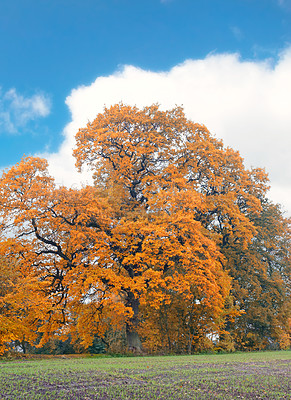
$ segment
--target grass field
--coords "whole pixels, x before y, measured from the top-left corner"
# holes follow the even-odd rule
[[[163,399],[167,400],[220,399],[291,399],[291,351],[286,351],[266,352],[212,355],[147,357],[130,357],[118,358],[108,357],[58,358],[26,361],[20,360],[0,362],[0,399],[25,399],[30,400],[41,399],[88,400],[94,399],[103,400],[140,399],[144,400]]]

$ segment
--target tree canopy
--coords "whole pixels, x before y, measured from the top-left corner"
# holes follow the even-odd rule
[[[274,344],[288,348],[290,331],[290,229],[279,208],[267,200],[268,179],[264,169],[247,170],[238,152],[228,148],[210,134],[206,127],[189,121],[180,107],[162,112],[157,104],[141,109],[119,104],[106,109],[77,133],[74,153],[79,171],[85,163],[91,168],[95,184],[77,189],[58,187],[49,175],[47,161],[36,157],[25,157],[16,165],[4,172],[0,180],[1,267],[0,272],[0,327],[2,348],[14,340],[41,346],[53,337],[64,339],[69,335],[86,347],[92,345],[94,337],[105,338],[111,329],[125,332],[128,349],[135,350],[190,352],[213,345],[213,338],[226,348],[266,347]]]

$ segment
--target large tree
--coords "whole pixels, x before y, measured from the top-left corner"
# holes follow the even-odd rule
[[[217,307],[216,317],[222,312],[228,292],[227,277],[223,267],[227,262],[221,255],[221,249],[229,243],[240,243],[244,248],[249,244],[256,231],[254,225],[249,216],[259,214],[261,210],[260,198],[265,194],[267,177],[263,170],[246,171],[238,153],[228,148],[224,148],[221,142],[212,137],[205,127],[187,120],[181,107],[163,113],[156,104],[141,110],[120,104],[108,109],[76,134],[77,146],[75,153],[79,169],[85,162],[92,168],[95,186],[102,187],[111,203],[115,216],[114,233],[110,245],[115,263],[133,283],[142,277],[147,286],[146,296],[148,300],[154,284],[152,299],[155,309],[165,302],[171,303],[174,293],[196,305],[191,312],[191,320],[195,320],[195,312],[199,315],[201,306]],[[135,312],[126,329],[132,335],[137,329],[139,303],[144,301],[140,290],[134,290],[131,285],[123,291],[125,301]],[[213,308],[207,320],[215,320]]]

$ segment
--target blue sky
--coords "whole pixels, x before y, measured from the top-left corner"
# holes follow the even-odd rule
[[[124,66],[129,65],[145,72],[169,72],[188,60],[208,60],[203,67],[211,76],[202,79],[206,90],[215,73],[209,66],[209,57],[214,56],[211,60],[219,66],[226,62],[222,55],[238,55],[233,64],[233,71],[237,67],[241,74],[248,74],[247,61],[254,71],[260,70],[257,80],[269,73],[267,80],[262,81],[262,87],[272,80],[281,80],[272,71],[283,70],[282,54],[289,51],[291,40],[291,0],[90,0],[0,0],[0,168],[18,162],[23,154],[58,153],[67,135],[66,127],[73,121],[77,124],[73,107],[80,108],[89,100],[98,104],[105,98],[110,102],[111,98],[106,97],[108,90],[100,84],[100,77],[108,77],[107,83],[121,74],[125,74],[129,87],[134,79],[132,70],[125,70]],[[242,152],[252,165],[256,165],[256,153],[259,166],[263,161],[257,152],[244,147]],[[80,90],[90,86],[99,78],[96,93],[90,97]],[[274,172],[274,181],[278,188],[275,199],[281,201],[279,191],[291,189],[277,179]],[[218,122],[217,134],[227,140],[229,136],[220,127]],[[197,73],[188,66],[183,72],[185,76]],[[113,102],[120,101],[109,84]],[[279,98],[281,87],[270,86],[269,91],[275,90]],[[226,144],[239,147],[239,142],[231,139]],[[280,113],[276,111],[272,120],[275,126]],[[187,103],[180,96],[177,88],[177,102]],[[163,103],[162,97],[157,94],[155,100]],[[138,105],[142,93],[136,95]],[[287,195],[286,191],[282,196],[282,203]],[[80,104],[74,102],[79,95]],[[216,112],[210,106],[209,113]],[[202,112],[197,119],[206,115]],[[210,126],[215,132],[216,126]]]

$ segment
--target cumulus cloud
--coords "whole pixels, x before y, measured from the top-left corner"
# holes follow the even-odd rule
[[[43,94],[36,94],[30,97],[26,97],[20,94],[13,88],[6,92],[2,93],[0,89],[0,132],[13,133],[17,133],[19,128],[25,127],[29,122],[38,118],[47,116],[50,112],[50,101],[48,97]]]
[[[78,87],[65,99],[71,113],[71,121],[64,129],[64,141],[58,153],[45,155],[49,158],[51,171],[59,183],[77,184],[82,179],[88,182],[88,175],[79,176],[74,172],[74,161],[71,155],[74,144],[74,136],[79,128],[83,127],[107,106],[120,102],[141,107],[158,102],[163,110],[178,105],[183,105],[187,117],[196,122],[203,123],[215,136],[224,140],[225,145],[240,151],[247,166],[265,167],[270,176],[272,188],[270,196],[274,201],[283,204],[291,213],[291,159],[290,155],[291,143],[291,47],[281,55],[275,65],[272,60],[260,61],[243,61],[238,54],[213,54],[199,60],[189,60],[164,72],[147,71],[133,66],[125,66],[111,75],[98,77],[91,85]]]

